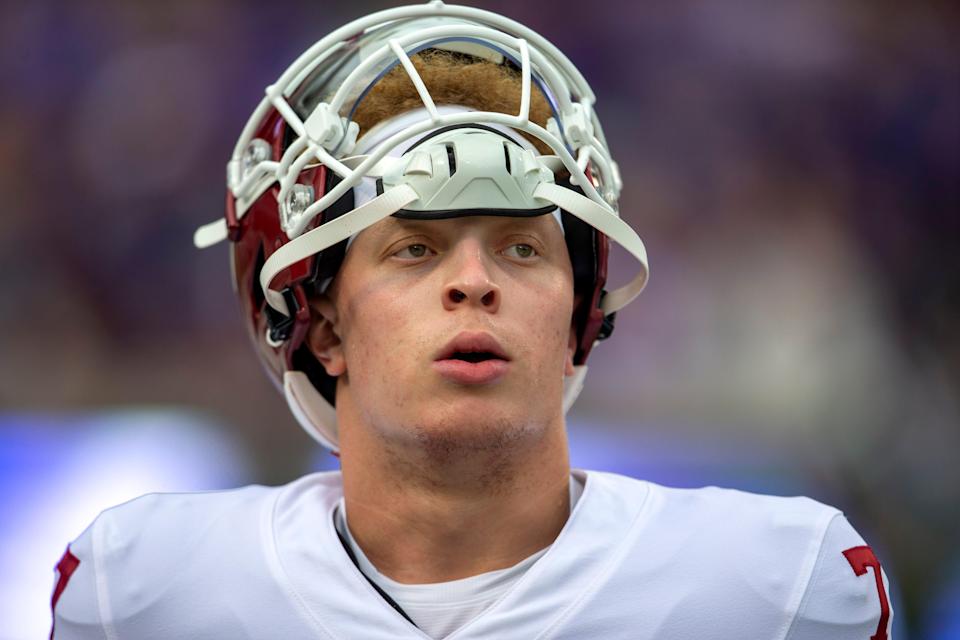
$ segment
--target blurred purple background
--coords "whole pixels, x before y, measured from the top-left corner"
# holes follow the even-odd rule
[[[717,484],[786,495],[803,493],[840,507],[876,550],[895,583],[896,638],[956,638],[958,631],[960,463],[960,276],[958,202],[960,191],[960,8],[955,2],[806,1],[802,2],[659,0],[645,3],[489,2],[480,5],[521,21],[549,38],[579,66],[598,94],[598,111],[625,180],[622,214],[638,229],[650,252],[653,280],[640,299],[619,315],[615,336],[594,351],[585,391],[569,417],[573,463],[683,486]],[[193,250],[192,230],[222,214],[225,163],[243,123],[269,83],[311,42],[351,19],[389,5],[383,2],[13,2],[0,3],[0,312],[0,638],[41,637],[46,632],[53,566],[66,545],[100,509],[147,491],[222,488],[251,482],[278,483],[337,463],[301,433],[249,348],[229,283],[226,249]],[[628,258],[615,255],[613,283],[627,278]]]

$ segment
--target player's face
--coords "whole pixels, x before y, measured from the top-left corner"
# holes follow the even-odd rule
[[[331,372],[342,370],[337,402],[346,393],[362,422],[387,435],[421,439],[427,435],[481,440],[498,432],[561,423],[563,378],[572,373],[574,334],[571,324],[574,301],[572,268],[560,226],[550,214],[530,218],[474,216],[428,221],[406,220],[390,217],[364,231],[355,240],[329,293],[337,314],[333,327],[340,340],[327,366]]]

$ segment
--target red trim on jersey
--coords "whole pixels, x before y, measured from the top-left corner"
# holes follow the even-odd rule
[[[68,546],[63,556],[56,566],[56,570],[58,573],[58,579],[51,600],[51,607],[54,622],[51,627],[50,640],[54,639],[55,613],[55,607],[70,578],[81,562],[71,552]]]
[[[867,571],[868,567],[873,567],[874,575],[879,596],[881,613],[876,632],[869,640],[888,640],[887,626],[889,621],[890,609],[882,578],[880,562],[870,547],[863,545],[844,550],[843,554],[857,576],[863,576]]]

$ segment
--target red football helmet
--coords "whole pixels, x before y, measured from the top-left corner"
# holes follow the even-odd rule
[[[271,378],[282,388],[298,421],[315,439],[336,452],[335,379],[328,376],[304,343],[310,321],[308,296],[323,289],[339,269],[350,237],[388,215],[429,218],[463,215],[557,215],[562,225],[574,270],[574,286],[582,302],[574,313],[579,341],[574,360],[576,374],[565,381],[564,410],[570,407],[581,389],[591,346],[611,333],[615,313],[640,293],[649,275],[643,241],[617,215],[621,181],[593,109],[594,95],[576,68],[552,44],[524,26],[490,12],[436,2],[380,12],[348,24],[312,46],[271,85],[242,132],[227,168],[226,217],[197,230],[194,241],[201,248],[229,238],[234,282],[252,338]],[[521,77],[520,113],[514,115],[435,104],[409,57],[426,49],[442,49],[488,60],[514,68]],[[402,65],[422,99],[424,108],[400,114],[357,139],[358,127],[350,117],[372,86],[397,65]],[[613,292],[604,291],[610,237],[640,261],[636,278]],[[531,87],[534,82],[548,100],[552,114],[545,128],[529,121]],[[540,155],[517,131],[541,140],[555,155]]]

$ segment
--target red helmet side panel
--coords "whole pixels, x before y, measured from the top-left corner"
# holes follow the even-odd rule
[[[274,184],[260,195],[238,219],[236,212],[236,199],[228,189],[226,201],[226,216],[229,236],[232,242],[234,276],[243,314],[252,340],[271,378],[278,386],[282,385],[283,373],[292,368],[292,355],[303,342],[309,328],[310,312],[303,284],[314,276],[315,258],[311,256],[290,266],[279,273],[270,284],[271,289],[282,291],[289,289],[295,303],[292,327],[288,338],[275,347],[266,339],[270,326],[267,307],[259,280],[260,271],[265,261],[289,240],[281,226],[278,208],[279,185]],[[269,141],[273,150],[272,159],[276,161],[281,157],[286,124],[276,111],[270,111],[254,136]],[[301,173],[298,182],[312,185],[318,197],[324,193],[326,168],[321,166],[308,169]],[[322,223],[322,215],[313,226]]]

